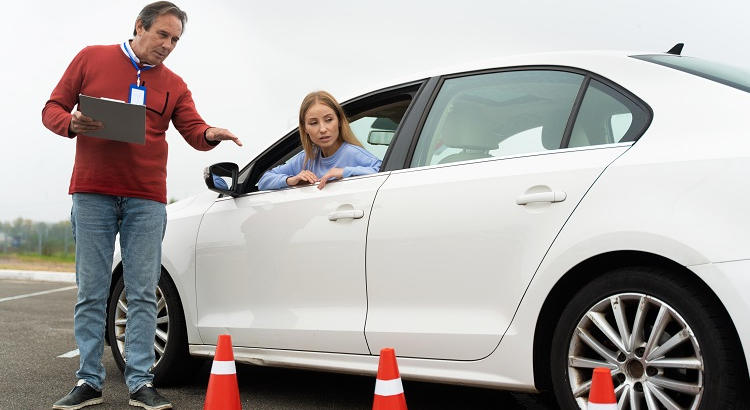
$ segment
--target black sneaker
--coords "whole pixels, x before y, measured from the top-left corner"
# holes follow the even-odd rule
[[[103,403],[102,392],[95,389],[83,380],[79,380],[74,388],[64,397],[53,404],[53,409],[58,409],[71,410],[80,409],[85,407]]]
[[[144,408],[148,410],[152,410],[171,409],[172,407],[171,403],[165,398],[158,393],[151,383],[147,383],[135,392],[130,394],[129,405]]]

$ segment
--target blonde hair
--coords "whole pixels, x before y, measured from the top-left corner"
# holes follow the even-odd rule
[[[312,106],[317,103],[321,103],[327,106],[333,110],[338,120],[338,124],[339,138],[350,144],[362,147],[361,143],[353,133],[342,107],[330,93],[321,90],[309,93],[303,100],[300,107],[299,116],[299,131],[301,144],[305,152],[305,158],[303,164],[303,168],[319,154],[320,148],[313,144],[311,139],[305,130],[305,115]]]

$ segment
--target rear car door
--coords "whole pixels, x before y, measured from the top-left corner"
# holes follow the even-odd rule
[[[495,349],[509,325],[526,287],[551,243],[590,186],[611,162],[624,153],[647,124],[644,108],[585,72],[564,68],[540,67],[453,76],[443,80],[421,127],[408,168],[392,172],[379,191],[372,210],[367,243],[367,274],[368,312],[365,333],[372,351],[393,345],[401,356],[472,361],[485,357]]]

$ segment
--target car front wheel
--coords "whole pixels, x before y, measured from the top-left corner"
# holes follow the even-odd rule
[[[156,333],[154,341],[155,361],[151,369],[156,384],[167,384],[178,381],[185,374],[184,370],[190,363],[187,351],[187,342],[183,311],[176,289],[166,273],[162,272],[156,291],[157,308]],[[128,303],[125,292],[122,274],[115,284],[110,298],[107,321],[108,338],[114,359],[120,370],[124,371],[126,359],[125,352],[125,334],[128,311]]]
[[[723,409],[740,408],[736,398],[738,385],[745,379],[741,366],[746,361],[737,346],[733,328],[713,301],[698,286],[689,286],[667,271],[646,267],[618,269],[596,278],[575,293],[563,311],[553,336],[551,358],[553,388],[559,404],[566,409],[586,408],[593,368],[606,367],[612,374],[619,409]]]

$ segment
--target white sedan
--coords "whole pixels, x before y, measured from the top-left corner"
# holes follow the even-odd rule
[[[679,49],[666,53],[583,52],[519,56],[423,77],[356,97],[343,104],[356,134],[366,148],[384,160],[379,173],[331,182],[322,191],[310,185],[262,192],[255,186],[261,174],[301,150],[297,130],[290,132],[242,168],[230,163],[214,164],[207,172],[208,192],[170,205],[159,290],[159,313],[154,373],[160,382],[180,375],[189,355],[211,357],[218,334],[231,333],[238,362],[375,375],[380,348],[394,346],[403,378],[533,392],[551,391],[562,409],[586,406],[593,367],[610,368],[621,409],[712,409],[745,408],[739,397],[747,391],[750,347],[750,131],[750,73],[679,54]],[[122,365],[127,304],[117,255],[108,319],[108,336],[117,363]],[[215,186],[211,173],[227,179],[227,190]]]

